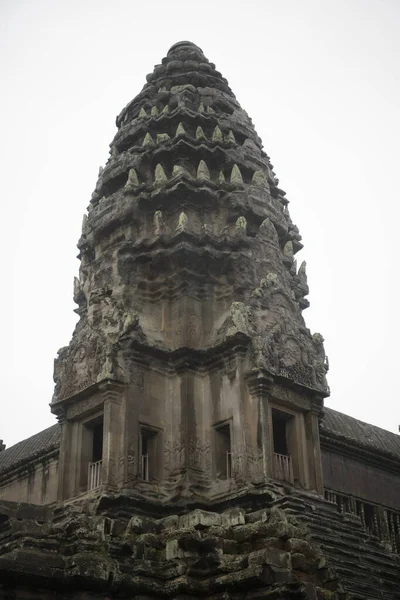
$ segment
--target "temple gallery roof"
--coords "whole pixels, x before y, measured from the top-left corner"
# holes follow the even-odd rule
[[[371,450],[380,452],[391,455],[396,458],[400,459],[400,436],[376,426],[364,422],[330,408],[325,408],[325,414],[323,419],[321,428],[323,432],[330,433],[347,441]]]
[[[56,424],[0,452],[0,474],[12,468],[36,458],[37,458],[58,447],[60,442],[60,425]]]
[[[321,428],[324,433],[331,434],[353,444],[400,459],[400,436],[376,426],[364,422],[330,408],[326,408]],[[56,424],[0,452],[0,474],[31,460],[39,457],[58,447],[60,442],[60,426]]]

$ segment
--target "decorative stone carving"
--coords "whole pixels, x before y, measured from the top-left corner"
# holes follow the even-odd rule
[[[238,165],[235,164],[232,169],[230,179],[230,183],[238,187],[242,187],[243,185],[243,181],[241,172],[238,166]]]
[[[188,225],[188,218],[185,212],[182,211],[179,216],[178,224],[176,230],[179,232],[185,231]]]
[[[233,302],[230,308],[230,312],[217,332],[217,339],[230,337],[240,333],[250,336],[254,333],[255,330],[253,313],[251,307],[247,306],[241,302]]]
[[[154,213],[153,221],[154,225],[154,230],[156,235],[160,235],[164,226],[163,218],[162,216],[162,212],[159,210]]]
[[[238,415],[243,441],[232,433],[235,485],[245,486],[262,476],[262,463],[255,416],[241,414],[248,373],[262,373],[263,386],[271,386],[275,379],[289,388],[305,386],[309,407],[314,396],[326,394],[326,361],[321,340],[306,329],[302,315],[308,290],[304,265],[296,272],[295,253],[301,248],[300,235],[290,218],[284,192],[278,188],[268,156],[261,152],[261,143],[248,116],[242,109],[223,78],[195,47],[191,46],[174,50],[149,78],[147,86],[117,119],[118,131],[110,147],[120,149],[100,174],[80,243],[82,266],[74,291],[80,318],[69,347],[62,350],[55,363],[55,410],[82,402],[88,388],[108,379],[126,384],[127,428],[138,428],[135,420],[146,416],[150,430],[169,429],[161,434],[172,441],[165,454],[165,467],[156,491],[148,481],[141,483],[140,493],[153,494],[153,498],[194,498],[204,502],[214,476],[210,462],[212,442],[199,437],[197,428],[212,419],[216,422]],[[115,466],[125,459],[129,464],[124,470],[131,487],[141,468],[139,450],[124,432],[121,442],[121,456],[113,458]],[[231,481],[218,481],[218,493],[226,493],[231,487]],[[73,408],[69,418],[79,419],[78,408]],[[185,413],[189,397],[195,408]],[[192,63],[207,65],[204,70]]]
[[[247,222],[245,217],[244,216],[240,216],[236,221],[236,231],[240,233],[246,234],[247,226]]]
[[[125,185],[125,190],[132,190],[139,186],[139,182],[137,174],[135,169],[132,167],[129,171],[128,179],[126,184]]]
[[[85,334],[85,343],[81,343],[78,338],[74,337],[69,347],[61,349],[55,362],[54,375],[55,387],[54,400],[73,395],[95,382],[104,379],[124,380],[124,361],[119,345],[128,338],[143,339],[143,334],[139,325],[138,313],[125,311],[122,302],[114,299],[109,289],[105,287],[92,291],[89,298],[87,318],[83,327]]]
[[[210,180],[210,174],[207,165],[203,159],[199,163],[197,171],[197,179],[200,180]]]
[[[161,164],[158,164],[155,169],[155,176],[154,181],[156,185],[161,186],[165,185],[166,184],[168,180]]]

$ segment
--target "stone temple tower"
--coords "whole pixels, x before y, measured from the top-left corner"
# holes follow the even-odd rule
[[[68,499],[96,488],[155,503],[203,504],[272,482],[322,492],[318,423],[324,398],[329,393],[326,381],[327,364],[321,335],[308,331],[301,312],[308,306],[305,262],[298,267],[294,256],[302,247],[298,229],[291,221],[287,201],[248,114],[241,108],[226,81],[195,44],[180,41],[147,78],[145,87],[120,113],[108,161],[101,171],[83,223],[79,244],[81,267],[73,289],[79,320],[69,346],[60,349],[55,364],[55,391],[51,408],[62,424],[59,475],[59,500]]]

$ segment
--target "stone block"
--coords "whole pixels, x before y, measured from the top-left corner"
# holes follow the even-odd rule
[[[157,523],[152,519],[135,515],[130,520],[127,527],[126,532],[128,535],[133,533],[137,534],[146,533],[151,533],[156,532],[157,528]]]
[[[264,564],[269,565],[280,568],[291,569],[291,558],[289,553],[276,548],[270,547],[261,550],[255,551],[249,554],[248,561],[249,559],[249,565],[254,564]]]
[[[159,536],[156,535],[151,533],[145,533],[138,535],[135,539],[135,541],[149,547],[158,548],[160,548],[160,540]]]
[[[221,525],[221,515],[217,513],[197,509],[185,515],[182,515],[179,519],[179,526],[183,528],[187,528],[194,527],[199,529],[208,527]]]
[[[177,539],[172,539],[167,541],[166,546],[166,560],[172,560],[177,558],[181,558],[182,552],[179,546],[178,541]]]
[[[266,528],[265,535],[269,537],[276,537],[285,540],[289,540],[290,538],[298,536],[299,532],[299,528],[292,524],[282,521],[277,521],[270,523],[266,524]]]
[[[231,527],[245,524],[245,520],[244,511],[238,508],[234,508],[221,514],[222,525],[226,527]]]
[[[248,563],[246,555],[229,555],[222,554],[220,560],[220,569],[224,572],[234,572],[241,569],[246,568]]]
[[[306,595],[307,600],[319,600],[319,598],[323,598],[324,597],[319,594],[317,596],[317,592],[315,586],[311,583],[306,583],[305,586],[304,591]]]
[[[276,567],[268,565],[264,569],[262,573],[262,579],[265,583],[269,584],[278,583],[280,584],[285,583],[290,583],[292,580],[292,574],[290,570],[283,568]]]
[[[110,532],[111,536],[118,536],[122,535],[125,531],[127,527],[127,523],[121,520],[117,519],[112,519],[111,522]]]
[[[293,569],[299,571],[304,572],[308,572],[312,569],[313,565],[313,561],[312,561],[303,554],[301,553],[292,553],[291,557],[292,559],[292,565]]]
[[[221,541],[223,553],[230,554],[236,554],[238,551],[239,546],[237,542],[235,540],[227,539],[222,539]]]
[[[267,522],[269,519],[269,515],[267,511],[268,510],[263,509],[248,514],[247,516],[246,514],[246,522],[251,523],[258,522],[256,521]]]
[[[287,541],[287,547],[291,552],[296,553],[301,553],[308,557],[315,557],[315,551],[306,540],[296,538],[292,538]]]
[[[160,520],[161,527],[165,530],[173,530],[178,528],[179,520],[179,519],[178,515],[171,515],[169,516],[164,518]]]

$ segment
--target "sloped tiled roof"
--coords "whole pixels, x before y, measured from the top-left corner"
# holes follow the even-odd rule
[[[0,474],[8,469],[28,460],[41,455],[59,446],[60,438],[60,425],[56,424],[4,450],[0,452]]]
[[[338,436],[346,439],[346,441],[355,443],[372,451],[384,452],[400,460],[400,435],[391,432],[376,426],[369,424],[337,411],[329,408],[325,408],[325,414],[321,425],[324,432],[330,432]]]
[[[400,460],[400,436],[376,426],[364,422],[330,408],[325,408],[325,412],[321,427],[322,433],[331,433],[340,438],[373,451],[382,452]],[[60,438],[60,424],[56,424],[0,452],[0,474],[21,463],[39,456],[59,446]]]

